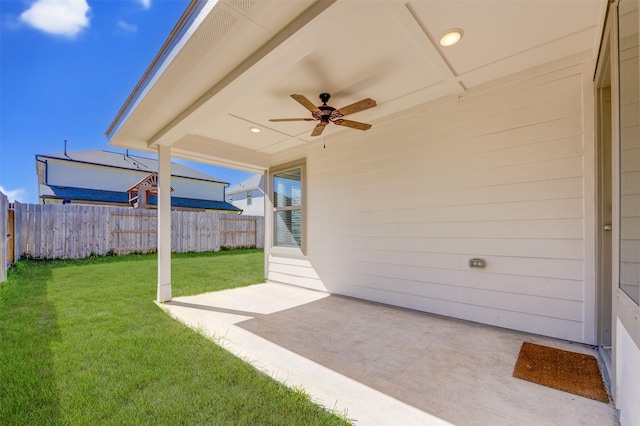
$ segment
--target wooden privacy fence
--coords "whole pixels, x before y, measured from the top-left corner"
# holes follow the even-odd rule
[[[81,258],[93,255],[104,255],[111,251],[120,254],[157,250],[157,210],[135,209],[103,206],[15,204],[15,249],[16,257],[27,255],[39,258]],[[264,218],[259,216],[247,216],[202,212],[172,211],[172,252],[187,252],[216,251],[223,247],[264,247]]]
[[[6,281],[7,277],[7,268],[10,260],[9,255],[8,241],[9,235],[8,220],[9,222],[9,206],[7,197],[0,191],[0,282]]]

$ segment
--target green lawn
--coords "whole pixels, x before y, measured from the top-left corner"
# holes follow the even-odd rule
[[[20,261],[9,273],[9,280],[0,287],[0,425],[95,424],[131,425],[145,424],[162,425],[328,425],[349,423],[313,404],[303,392],[287,388],[235,357],[207,339],[172,319],[154,304],[157,268],[155,255],[98,258],[75,261]],[[225,289],[263,281],[263,253],[259,250],[240,250],[227,252],[196,254],[174,254],[172,261],[172,282],[174,296]]]

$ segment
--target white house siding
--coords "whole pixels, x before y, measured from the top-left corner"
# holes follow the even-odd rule
[[[46,179],[48,185],[52,185],[85,188],[113,191],[126,192],[129,188],[148,175],[151,171],[144,170],[138,171],[120,169],[52,159],[47,159],[48,167]],[[174,190],[172,196],[177,197],[224,201],[224,183],[217,184],[206,181],[200,181],[177,177],[172,177],[171,186]]]
[[[47,169],[46,184],[51,185],[95,189],[125,192],[134,184],[151,172],[143,171],[138,172],[122,169],[115,169],[67,161],[63,161],[52,159],[46,159],[48,164]]]
[[[230,201],[229,202],[235,206],[243,210],[243,215],[251,215],[264,216],[264,195],[262,191],[256,189],[251,191],[252,197],[251,205],[247,204],[247,191],[240,192],[231,194],[227,197]]]
[[[174,191],[172,195],[176,197],[191,198],[195,199],[212,200],[224,201],[224,184],[218,184],[206,181],[190,180],[185,178],[175,177],[171,177],[171,184]]]
[[[586,295],[594,292],[593,282],[585,279],[585,157],[583,140],[592,141],[592,131],[583,120],[583,87],[589,87],[591,76],[581,74],[586,67],[580,64],[550,71],[550,66],[538,75],[519,80],[513,77],[481,90],[475,90],[386,123],[375,123],[371,130],[333,139],[289,152],[276,159],[281,163],[306,156],[307,174],[307,258],[321,281],[312,283],[331,292],[575,341],[588,341],[594,313],[585,314]],[[269,279],[299,285],[300,265],[286,266],[280,258],[270,257]],[[486,259],[487,267],[481,271],[468,268],[468,260],[475,257]]]
[[[620,422],[623,426],[640,424],[640,404],[638,404],[638,395],[640,395],[640,350],[636,345],[632,337],[624,326],[623,322],[617,319],[616,331],[617,353],[618,353],[616,377],[617,392],[616,397],[616,406],[620,411]]]
[[[274,281],[281,282],[320,291],[326,291],[326,288],[320,280],[313,266],[309,261],[304,259],[290,258],[286,256],[270,254],[268,258],[269,266],[269,280]]]

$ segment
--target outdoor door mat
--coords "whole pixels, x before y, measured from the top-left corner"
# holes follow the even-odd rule
[[[594,356],[557,349],[527,342],[523,342],[513,373],[514,377],[581,396],[608,403],[609,399],[605,388],[597,362]]]

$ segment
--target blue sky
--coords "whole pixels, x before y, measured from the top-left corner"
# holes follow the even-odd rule
[[[37,180],[34,155],[64,151],[64,140],[68,141],[68,151],[99,149],[122,151],[108,146],[104,132],[155,56],[188,5],[187,0],[0,0],[0,190],[12,200],[37,203]],[[249,173],[200,164],[182,163],[233,184],[250,177]]]

